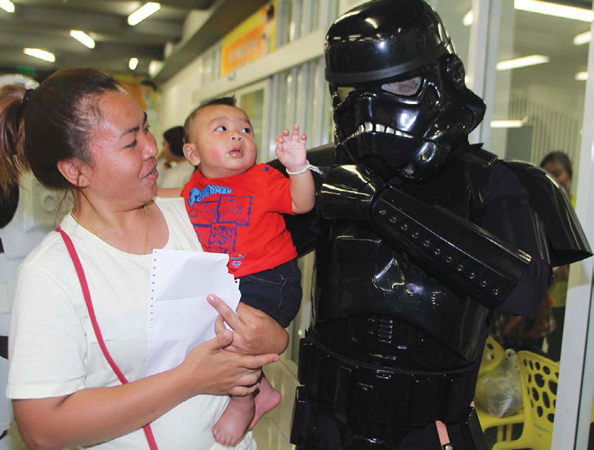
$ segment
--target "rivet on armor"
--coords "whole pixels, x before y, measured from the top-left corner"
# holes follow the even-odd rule
[[[430,248],[431,243],[429,239],[425,240],[423,243],[424,247],[428,248],[429,246]]]
[[[419,234],[418,232],[414,232],[412,235],[412,236],[414,239],[418,239],[419,238]]]
[[[486,287],[487,285],[487,280],[482,280],[480,283],[482,287]]]
[[[457,271],[460,272],[461,272],[465,269],[464,268],[463,264],[459,264],[457,267]]]
[[[494,288],[493,290],[493,294],[496,296],[499,295],[499,290],[498,288]]]
[[[383,209],[379,211],[379,214],[384,215],[388,212],[387,211],[386,209]]]
[[[391,224],[392,223],[396,223],[397,222],[397,218],[396,216],[392,216],[390,219]]]
[[[407,231],[408,230],[408,226],[407,224],[403,224],[401,227],[402,232],[403,231]]]

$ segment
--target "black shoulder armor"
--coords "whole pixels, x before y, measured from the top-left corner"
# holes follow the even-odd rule
[[[566,194],[545,171],[528,163],[517,161],[506,162],[504,163],[509,166],[519,179],[529,196],[529,202],[544,224],[549,245],[551,265],[555,267],[579,261],[592,256],[592,251],[572,206]]]

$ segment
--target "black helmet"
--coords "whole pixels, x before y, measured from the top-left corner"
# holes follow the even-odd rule
[[[468,135],[480,122],[484,114],[484,102],[465,87],[463,63],[455,54],[450,40],[438,15],[423,0],[375,0],[357,7],[338,18],[327,33],[325,52],[327,78],[333,98],[338,163],[367,163],[386,178],[398,175],[418,180],[441,169],[452,146],[462,140],[466,141]]]

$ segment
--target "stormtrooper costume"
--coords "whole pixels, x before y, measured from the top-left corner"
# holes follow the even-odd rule
[[[528,316],[544,296],[553,267],[589,257],[592,253],[566,196],[543,171],[528,164],[503,162],[477,145],[468,144],[468,134],[482,121],[485,104],[464,85],[464,69],[437,14],[422,0],[375,0],[347,12],[332,25],[325,40],[326,74],[333,100],[336,145],[311,151],[311,162],[335,154],[335,164],[320,181],[316,213],[287,220],[300,254],[316,249],[317,287],[313,301],[312,325],[300,343],[299,376],[291,438],[299,450],[483,449],[482,433],[471,404],[492,310],[497,309]]]

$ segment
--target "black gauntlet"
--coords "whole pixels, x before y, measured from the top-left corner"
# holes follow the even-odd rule
[[[367,168],[358,166],[338,166],[331,170],[320,192],[321,213],[326,219],[367,219],[380,236],[403,250],[427,269],[429,273],[460,293],[471,296],[491,308],[500,306],[518,283],[531,260],[529,255],[518,249],[510,248],[495,236],[470,222],[440,207],[429,205],[391,186],[387,186]]]

